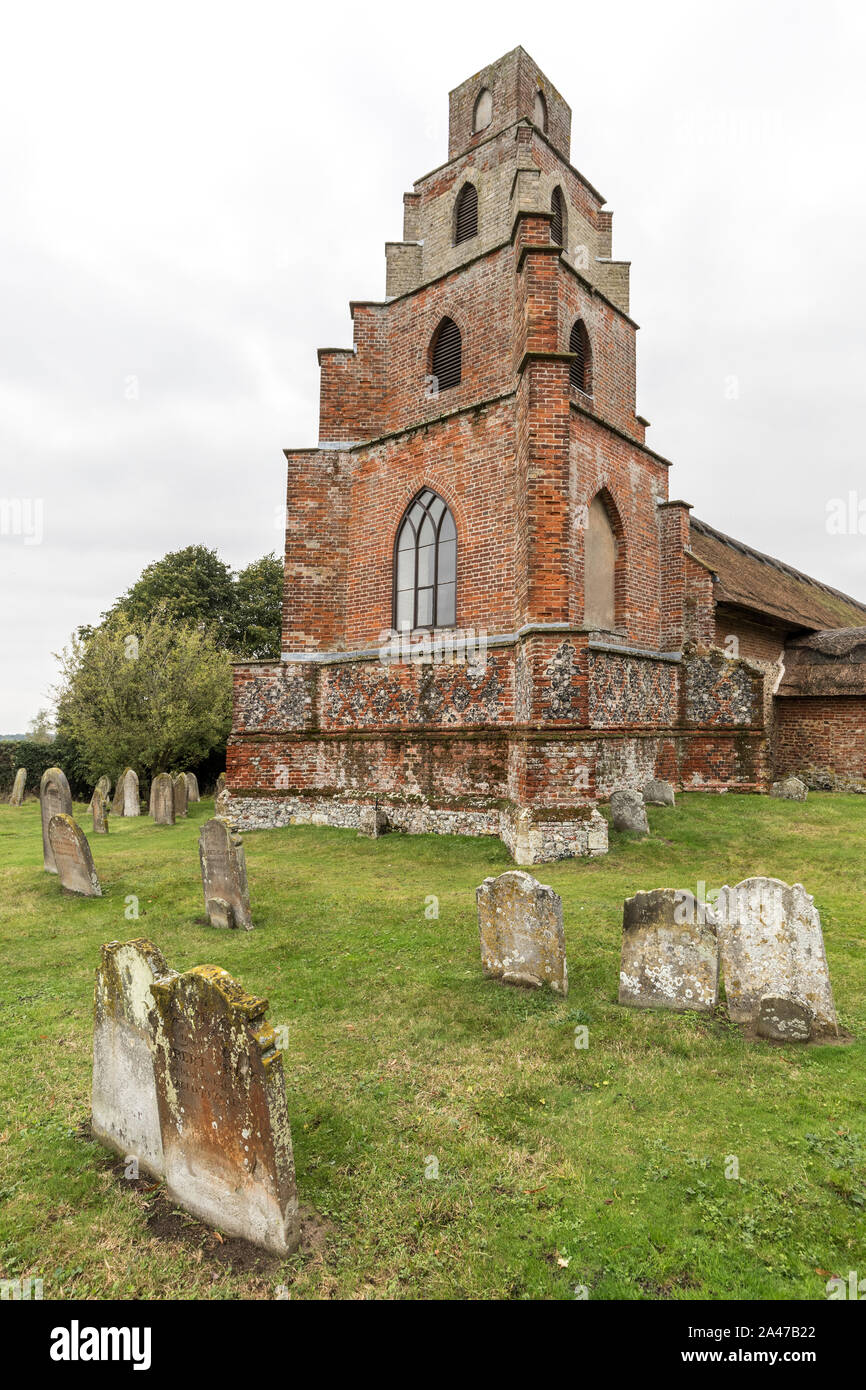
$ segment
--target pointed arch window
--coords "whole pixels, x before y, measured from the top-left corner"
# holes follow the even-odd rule
[[[492,95],[489,89],[483,88],[476,101],[473,116],[473,132],[477,133],[486,128],[492,121]]]
[[[592,391],[592,352],[588,333],[582,319],[578,319],[572,327],[569,343],[569,351],[575,355],[570,365],[570,385],[589,395]]]
[[[468,181],[460,191],[455,206],[454,243],[457,244],[476,237],[478,229],[478,198],[476,185]]]
[[[462,368],[462,341],[459,328],[452,319],[446,317],[440,322],[433,340],[431,359],[431,373],[435,381],[436,393],[460,385]]]
[[[561,189],[557,186],[553,191],[551,197],[551,211],[552,215],[551,228],[551,242],[555,245],[566,246],[565,234],[566,230],[565,221],[565,205]]]
[[[533,118],[535,123],[543,132],[547,133],[547,103],[542,93],[539,89],[535,94],[534,103]]]
[[[451,627],[456,623],[456,581],[457,535],[453,516],[442,498],[430,489],[425,489],[410,505],[398,532],[395,551],[394,626],[400,630],[405,622],[413,629]]]
[[[600,493],[593,498],[588,510],[584,548],[584,623],[587,628],[605,631],[613,630],[624,621],[625,594],[624,589],[624,544],[621,526],[611,503]]]

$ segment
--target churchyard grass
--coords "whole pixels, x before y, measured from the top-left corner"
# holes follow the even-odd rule
[[[573,1298],[581,1285],[592,1299],[823,1299],[831,1275],[866,1277],[866,797],[812,794],[805,805],[756,797],[689,795],[674,809],[649,807],[650,837],[613,834],[607,858],[536,866],[534,874],[563,897],[569,997],[511,989],[481,976],[475,886],[513,866],[498,840],[390,835],[370,841],[347,831],[305,826],[244,835],[255,931],[216,930],[205,923],[197,835],[213,804],[203,800],[173,827],[111,816],[109,836],[92,838],[88,808],[76,803],[75,818],[90,838],[104,897],[73,899],[43,870],[38,803],[0,807],[0,1277],[42,1277],[44,1298],[274,1298],[282,1285],[291,1298]],[[161,1191],[124,1181],[116,1160],[88,1138],[93,980],[103,941],[152,938],[175,969],[216,963],[271,1002],[270,1021],[286,1029],[285,1069],[300,1201],[317,1220],[313,1244],[288,1260],[228,1258],[234,1246],[186,1216],[167,1231],[155,1219]],[[718,887],[758,873],[804,883],[820,909],[840,1025],[856,1040],[846,1045],[780,1046],[750,1041],[722,1016],[628,1010],[616,1005],[623,899],[640,889]]]

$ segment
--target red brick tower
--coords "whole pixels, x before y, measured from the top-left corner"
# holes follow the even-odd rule
[[[667,501],[667,462],[645,445],[645,421],[635,412],[635,331],[628,304],[628,264],[611,259],[611,217],[599,192],[569,163],[571,108],[519,47],[450,93],[449,159],[404,194],[404,241],[386,245],[386,299],[352,304],[354,347],[321,350],[320,442],[315,449],[289,450],[282,663],[239,665],[227,776],[235,815],[243,826],[299,820],[357,827],[377,807],[394,829],[501,835],[521,863],[605,851],[608,832],[594,803],[618,785],[638,786],[655,773],[705,785],[758,785],[764,751],[757,674],[735,662],[683,660],[686,639],[711,637],[712,605],[689,605],[684,594],[710,577],[688,551],[688,506]],[[388,640],[406,624],[415,638]]]

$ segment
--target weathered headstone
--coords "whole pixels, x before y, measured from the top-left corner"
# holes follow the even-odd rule
[[[216,816],[224,818],[230,818],[230,809],[231,801],[230,794],[226,786],[223,786],[216,795],[214,808]]]
[[[234,832],[229,822],[223,818],[216,817],[203,824],[200,833],[199,846],[203,888],[206,908],[210,924],[215,927],[253,929],[244,849],[240,835]]]
[[[185,772],[185,776],[187,784],[188,800],[191,803],[196,803],[200,801],[200,791],[196,775],[190,772]]]
[[[298,1205],[282,1058],[273,1028],[265,1019],[267,1000],[249,995],[226,971],[206,964],[152,986],[155,1073],[167,1192],[171,1200],[226,1234],[241,1237],[282,1256],[297,1248],[299,1233]]]
[[[812,898],[799,883],[792,886],[774,878],[755,877],[721,889],[714,907],[718,920],[720,951],[729,1015],[733,1022],[752,1023],[757,1017],[762,997],[769,995],[800,1000],[813,1011],[815,1032],[837,1035],[838,1029],[819,914]]]
[[[808,794],[808,788],[802,780],[796,777],[790,777],[772,784],[770,795],[775,798],[792,800],[802,802],[806,801]]]
[[[644,800],[642,793],[629,789],[613,791],[610,798],[613,826],[615,830],[646,834],[649,830]]]
[[[53,816],[49,823],[49,840],[61,886],[67,892],[88,897],[103,896],[87,838],[70,814],[60,813]]]
[[[140,815],[139,792],[139,777],[133,768],[127,768],[118,780],[112,807],[113,814],[128,817],[134,817]]]
[[[624,902],[622,948],[618,999],[620,1004],[641,1008],[662,1008],[678,1011],[713,1012],[718,1001],[718,949],[717,928],[713,912],[687,891],[660,889],[636,894]]]
[[[23,803],[26,784],[27,770],[23,767],[19,767],[15,774],[12,790],[10,797],[10,804],[14,806],[21,806]]]
[[[109,809],[98,785],[94,790],[90,805],[93,823],[93,834],[108,834],[108,819]]]
[[[57,766],[46,770],[40,781],[40,794],[44,865],[46,872],[57,873],[57,868],[49,836],[49,825],[53,816],[60,814],[71,815],[73,809],[71,793],[65,774]]]
[[[111,780],[107,775],[103,775],[98,780],[94,792],[99,791],[108,810],[108,805],[111,792]],[[92,811],[93,805],[93,798],[91,798],[90,808]]]
[[[358,836],[368,838],[378,838],[387,832],[389,828],[386,812],[375,805],[370,806],[363,806],[360,811]]]
[[[760,1002],[755,1024],[756,1035],[775,1041],[784,1042],[806,1042],[810,1039],[813,1022],[812,1009],[802,1001],[773,995],[765,995]]]
[[[658,806],[675,806],[675,793],[673,785],[667,781],[659,779],[651,779],[643,789],[644,804]]]
[[[180,817],[186,817],[188,809],[188,790],[185,774],[179,773],[173,779],[174,814],[176,819]]]
[[[476,890],[483,974],[509,984],[538,988],[547,984],[555,994],[567,995],[568,985],[561,898],[549,886],[541,884],[523,870],[512,870],[495,877],[487,877]]]
[[[124,1157],[136,1157],[141,1171],[162,1178],[164,1169],[154,1074],[152,1028],[153,982],[168,980],[175,975],[155,945],[144,938],[124,943],[114,942],[103,945],[96,980],[94,1004],[94,1034],[91,1129],[95,1138]]]
[[[171,776],[167,773],[159,773],[152,780],[150,792],[150,814],[156,824],[174,825],[175,821],[174,800],[174,788]]]
[[[217,779],[215,790],[215,797],[219,795],[226,787],[226,772],[221,772]]]

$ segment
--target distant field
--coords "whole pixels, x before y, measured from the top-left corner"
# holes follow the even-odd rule
[[[652,836],[643,841],[613,833],[607,858],[537,867],[535,874],[563,897],[570,983],[568,999],[510,989],[481,978],[473,889],[484,876],[513,866],[499,841],[394,835],[368,842],[347,831],[304,827],[245,834],[255,932],[218,932],[204,923],[196,837],[213,804],[200,802],[176,828],[112,817],[109,837],[93,837],[85,806],[74,808],[90,839],[105,895],[101,900],[68,899],[42,867],[38,803],[0,807],[0,1277],[41,1276],[46,1298],[272,1298],[283,1285],[291,1298],[574,1298],[578,1284],[594,1299],[823,1299],[829,1276],[866,1268],[866,797],[813,794],[805,805],[759,797],[683,795],[676,809],[649,809]],[[271,1021],[289,1027],[285,1067],[301,1203],[311,1212],[304,1250],[288,1262],[250,1256],[250,1250],[172,1212],[161,1191],[125,1181],[114,1158],[88,1139],[93,977],[104,940],[151,937],[175,968],[216,963],[271,1001]],[[805,883],[821,911],[837,1009],[853,1044],[800,1047],[749,1043],[725,1018],[625,1010],[616,1005],[622,900],[642,887],[711,888],[757,873]],[[577,1024],[589,1025],[589,1050],[573,1047]],[[724,1177],[729,1155],[739,1160],[739,1182]],[[139,899],[140,920],[125,918],[129,894]],[[424,914],[438,898],[438,919]]]

